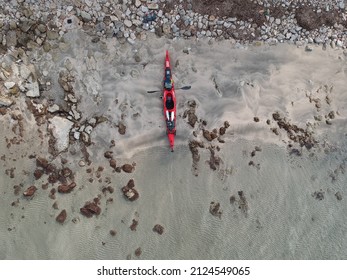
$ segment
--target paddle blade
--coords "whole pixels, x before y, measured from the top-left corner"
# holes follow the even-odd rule
[[[155,93],[160,91],[158,90],[155,90],[151,91],[147,91],[147,93]]]
[[[179,88],[182,90],[186,90],[191,89],[191,86],[186,86]]]

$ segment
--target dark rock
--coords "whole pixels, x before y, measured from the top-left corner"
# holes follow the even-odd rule
[[[72,176],[72,172],[70,168],[64,167],[66,168],[61,169],[61,172],[60,170],[61,175],[67,178],[67,177],[71,177]]]
[[[42,169],[36,169],[34,172],[34,176],[36,180],[40,179],[43,174],[44,173]]]
[[[218,137],[218,135],[217,134],[213,132],[209,132],[209,131],[204,129],[203,131],[203,135],[206,140],[211,141]]]
[[[33,196],[37,189],[35,186],[30,186],[30,187],[26,189],[23,193],[24,196],[29,197]]]
[[[220,157],[216,155],[214,149],[210,147],[209,149],[210,151],[210,160],[208,161],[209,165],[212,170],[217,170],[219,168],[221,161]]]
[[[69,193],[76,187],[76,183],[74,182],[73,182],[68,185],[65,184],[61,185],[58,186],[58,192],[61,193]]]
[[[219,132],[220,135],[224,135],[226,131],[226,128],[224,127],[220,127]]]
[[[124,196],[130,201],[134,201],[138,199],[139,198],[139,194],[137,190],[133,187],[129,188],[128,186],[124,186],[121,190],[122,190]]]
[[[257,122],[259,122],[259,118],[258,117],[254,117],[254,121]]]
[[[214,216],[218,216],[217,217],[221,218],[222,212],[220,208],[220,203],[212,202],[211,201],[210,206],[209,212]]]
[[[111,236],[115,236],[117,234],[116,230],[110,230],[110,234]]]
[[[94,215],[99,215],[101,212],[101,208],[94,202],[86,202],[84,206],[85,207],[80,208],[80,213],[87,217],[92,217]]]
[[[67,217],[67,213],[65,209],[64,208],[56,218],[56,221],[62,224],[64,223]]]
[[[53,187],[50,191],[49,197],[52,199],[53,199],[57,198],[55,197],[56,189],[54,188]]]
[[[131,231],[136,231],[136,229],[138,225],[138,221],[134,219],[133,218],[132,223],[130,226]]]
[[[59,209],[58,205],[59,204],[55,201],[52,206],[52,208],[57,209],[55,210]]]
[[[153,227],[153,231],[159,233],[157,234],[162,235],[164,232],[164,227],[162,225],[158,224],[157,224]]]
[[[126,127],[121,121],[118,125],[118,130],[119,134],[124,135],[126,132]]]
[[[16,185],[12,188],[14,188],[14,195],[19,195],[21,188],[21,186],[17,185]]]
[[[127,184],[127,187],[130,189],[134,188],[135,186],[134,180],[132,179],[130,179]]]
[[[134,169],[134,166],[130,164],[125,164],[122,166],[122,170],[127,173],[132,173]]]
[[[135,252],[135,256],[139,257],[142,253],[142,251],[140,247],[136,249]]]
[[[45,169],[47,168],[49,163],[48,163],[47,159],[39,157],[37,158],[36,159],[36,166],[39,167],[43,167],[41,168]]]
[[[342,199],[342,195],[339,191],[335,193],[335,196],[337,200],[341,201]]]
[[[104,153],[104,157],[108,159],[112,159],[113,157],[112,153],[113,155],[113,152],[111,151],[107,151]]]
[[[116,167],[116,160],[112,159],[109,161],[111,167],[114,169],[116,169],[117,165]]]
[[[315,191],[312,195],[315,199],[319,200],[323,200],[324,198],[324,193],[321,189],[320,191]]]

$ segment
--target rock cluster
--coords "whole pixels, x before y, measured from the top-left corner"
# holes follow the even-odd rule
[[[273,119],[276,121],[279,128],[285,130],[287,133],[288,138],[292,141],[296,143],[299,143],[301,147],[305,146],[308,150],[315,146],[318,142],[314,139],[313,134],[308,128],[301,128],[294,124],[291,124],[289,120],[285,117],[281,116],[279,112],[276,112],[272,114]],[[277,130],[271,130],[276,134]]]
[[[116,37],[120,42],[127,42],[134,45],[137,40],[146,40],[148,32],[161,36],[191,38],[206,38],[230,39],[236,42],[247,43],[254,41],[263,41],[269,43],[274,43],[287,41],[298,44],[316,43],[340,47],[346,46],[347,35],[344,31],[347,27],[345,2],[341,0],[309,0],[304,2],[297,0],[281,0],[277,1],[261,0],[231,0],[209,1],[190,0],[186,1],[176,0],[117,0],[113,1],[101,0],[85,0],[64,4],[57,0],[51,0],[47,3],[43,2],[32,5],[30,1],[17,1],[9,2],[3,5],[3,12],[0,18],[0,44],[2,48],[23,47],[30,49],[41,47],[47,52],[51,50],[55,40],[59,39],[69,30],[77,28],[83,28],[93,37],[92,42],[96,43],[102,38]],[[28,95],[37,96],[38,87],[34,84]],[[13,85],[8,83],[9,88]],[[10,102],[6,100],[2,103]]]

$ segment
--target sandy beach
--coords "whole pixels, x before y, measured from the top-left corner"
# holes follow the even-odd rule
[[[111,38],[90,43],[94,39],[79,27],[70,30],[48,51],[38,49],[29,56],[16,49],[9,49],[1,55],[2,71],[7,78],[0,81],[1,92],[12,91],[0,102],[13,102],[11,106],[1,105],[0,124],[2,131],[0,138],[0,259],[302,259],[347,259],[347,207],[346,201],[347,125],[347,52],[342,48],[323,47],[317,44],[298,46],[288,43],[269,45],[258,41],[247,45],[239,44],[228,40],[161,38],[149,33],[146,40],[130,44]],[[177,98],[177,131],[175,151],[171,154],[165,131],[161,95],[165,50],[170,53]],[[132,201],[124,192],[134,189],[138,197]],[[35,80],[39,83],[40,96],[36,95]],[[185,85],[191,85],[191,90],[178,90]],[[25,86],[27,94],[23,94],[20,86]],[[157,89],[159,93],[146,93]]]
[[[344,202],[346,151],[346,119],[347,111],[345,94],[346,58],[342,51],[332,49],[324,51],[317,47],[311,53],[291,45],[235,47],[228,42],[182,41],[173,42],[153,38],[152,43],[135,46],[119,45],[116,41],[90,48],[74,39],[84,36],[77,31],[70,34],[68,51],[57,52],[52,58],[55,63],[43,59],[39,69],[47,69],[52,79],[66,60],[70,59],[76,82],[76,95],[83,120],[103,116],[107,120],[94,127],[90,134],[91,144],[86,148],[90,163],[80,167],[80,160],[88,162],[81,149],[83,143],[72,141],[66,150],[54,157],[48,153],[48,127],[51,116],[39,127],[21,97],[12,112],[1,116],[3,131],[0,150],[2,155],[1,222],[1,259],[123,259],[128,258],[163,259],[346,259],[346,206]],[[161,101],[158,94],[148,94],[145,90],[160,89],[164,53],[167,48],[172,55],[174,77],[177,87],[189,84],[193,87],[188,91],[177,91],[178,107],[177,141],[175,153],[170,153],[163,124]],[[65,166],[72,170],[77,187],[69,194],[56,193],[54,200],[49,198],[50,190],[59,184],[49,184],[45,191],[41,186],[47,182],[47,174],[35,181],[36,160],[29,155],[45,158],[60,167]],[[272,115],[277,111],[290,122],[311,131],[317,143],[309,150],[290,140],[285,130],[279,128]],[[99,195],[101,214],[88,219],[79,213],[83,204]],[[226,142],[209,141],[202,136],[202,129],[211,130],[221,127],[226,120],[231,124],[221,138]],[[118,165],[136,163],[135,169],[131,174],[115,172],[103,154],[111,150]],[[120,190],[133,178],[140,198],[132,202],[126,200]],[[192,100],[196,102],[196,114],[198,121],[193,129],[182,116]],[[195,170],[188,142],[195,139],[204,143],[204,148],[199,148],[200,159]],[[23,114],[23,136],[19,137],[11,114]],[[210,169],[210,146],[220,159],[215,171]],[[31,199],[22,196],[22,191],[34,184],[38,189]],[[63,225],[56,222],[55,217],[65,208],[68,216]],[[210,202],[220,203],[220,214],[211,215]],[[55,91],[54,99],[56,103],[63,102],[62,89]],[[116,127],[121,120],[126,126],[126,133],[122,136]],[[158,223],[165,228],[161,236],[151,230]],[[331,125],[326,124],[325,118],[332,111],[336,113]],[[82,86],[89,82],[95,84],[93,93]],[[309,97],[320,99],[321,106],[318,110]],[[18,138],[21,143],[8,146],[8,139]],[[143,64],[134,62],[133,55],[140,54]],[[91,67],[99,70],[88,69],[87,59],[97,62]],[[114,193],[102,192],[105,186],[112,186]],[[135,231],[129,228],[133,220],[139,221]],[[141,247],[142,254],[136,258],[134,251]],[[16,184],[20,188],[19,195],[13,194]],[[207,120],[205,128],[199,120]],[[61,164],[61,158],[67,159],[65,165]],[[110,235],[110,230],[116,230],[115,236]],[[273,132],[272,128],[278,129],[278,136]],[[55,201],[58,209],[51,208]],[[331,104],[325,103],[328,95]],[[100,165],[104,171],[97,172]],[[9,174],[13,169],[13,179]]]

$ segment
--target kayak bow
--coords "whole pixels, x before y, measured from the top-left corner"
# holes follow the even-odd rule
[[[174,150],[174,143],[176,132],[176,98],[174,88],[174,83],[172,77],[170,62],[169,53],[170,52],[166,51],[165,65],[164,70],[165,71],[164,78],[164,91],[163,96],[164,116],[166,124],[166,130],[170,146],[172,153]]]

